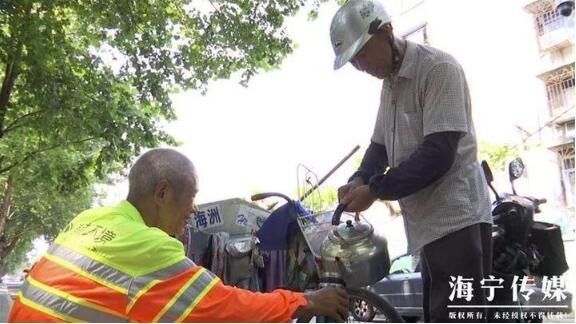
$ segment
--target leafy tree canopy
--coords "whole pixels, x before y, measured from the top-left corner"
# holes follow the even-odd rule
[[[53,236],[75,214],[88,206],[93,193],[90,187],[94,182],[107,180],[109,174],[123,170],[143,148],[176,143],[161,127],[162,122],[176,118],[169,95],[172,91],[193,89],[206,92],[210,80],[228,78],[236,72],[244,85],[258,72],[275,68],[293,49],[294,45],[285,32],[285,19],[307,5],[314,12],[323,0],[233,0],[229,1],[153,0],[5,0],[0,2],[0,203],[0,267],[10,251],[26,250],[21,247],[37,235]]]

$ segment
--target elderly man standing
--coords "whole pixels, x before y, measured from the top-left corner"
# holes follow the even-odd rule
[[[198,180],[194,166],[188,158],[173,149],[154,149],[142,155],[129,172],[129,193],[127,199],[115,206],[92,209],[79,214],[62,232],[48,251],[33,268],[12,308],[9,318],[10,322],[51,322],[56,321],[121,322],[288,322],[294,318],[321,315],[343,320],[346,316],[348,299],[345,291],[340,289],[324,289],[306,294],[280,290],[265,294],[252,292],[223,285],[217,277],[185,257],[182,244],[171,236],[182,233],[187,219],[194,209],[194,198],[198,191]]]
[[[448,304],[478,305],[478,309],[454,309],[483,313],[486,300],[479,283],[491,270],[491,213],[488,191],[477,157],[477,143],[472,117],[469,90],[463,70],[453,57],[439,50],[395,37],[389,16],[382,4],[374,0],[349,0],[334,16],[331,27],[331,40],[336,56],[334,67],[338,69],[349,62],[357,69],[382,80],[381,101],[372,137],[359,169],[338,192],[340,201],[348,211],[357,212],[367,209],[376,199],[399,200],[404,220],[409,252],[420,253],[423,284],[425,320],[444,322],[457,319],[450,317]],[[471,301],[454,298],[451,290],[459,279],[473,280],[474,295]],[[473,320],[487,320],[484,313]]]

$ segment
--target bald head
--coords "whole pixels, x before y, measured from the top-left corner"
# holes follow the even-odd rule
[[[183,188],[192,183],[195,185],[197,180],[196,173],[193,163],[187,157],[175,150],[171,149],[162,148],[151,150],[142,155],[136,162],[131,169],[129,175],[129,189],[128,200],[133,201],[139,201],[148,197],[153,194],[156,187],[160,181],[164,180],[171,184],[174,188]]]
[[[196,171],[191,161],[184,155],[173,149],[154,149],[142,155],[131,168],[129,175],[129,191],[127,199],[140,213],[144,221],[148,226],[158,228],[173,236],[182,234],[186,223],[194,209],[194,199],[198,191]]]

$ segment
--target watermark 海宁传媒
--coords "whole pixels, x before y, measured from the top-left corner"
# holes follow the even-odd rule
[[[521,277],[517,275],[513,276],[511,287],[504,287],[504,279],[491,275],[480,281],[481,289],[488,289],[487,301],[493,301],[497,289],[511,289],[512,293],[512,301],[517,302],[520,294],[527,302],[536,289],[536,283],[534,277],[528,276]],[[542,286],[541,290],[543,294],[542,301],[547,299],[561,301],[567,298],[565,293],[566,289],[565,279],[561,276],[551,276],[553,277],[544,276],[542,280]],[[452,301],[459,299],[464,299],[470,302],[474,296],[473,279],[460,276],[455,277],[451,275],[449,284],[452,290],[448,300]]]
[[[451,289],[449,300],[455,303],[447,306],[450,310],[449,317],[455,320],[481,320],[489,313],[490,319],[497,320],[540,320],[544,318],[564,318],[570,310],[569,303],[564,302],[568,296],[564,276],[542,276],[539,286],[533,276],[514,276],[505,280],[491,275],[479,281],[486,303],[479,305],[466,304],[474,299],[475,294],[474,287],[478,288],[473,279],[460,276],[451,276],[449,284]],[[495,298],[498,294],[506,296],[505,301],[500,298]],[[489,312],[479,311],[489,309]]]

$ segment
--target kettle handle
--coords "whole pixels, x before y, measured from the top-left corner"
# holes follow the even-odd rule
[[[341,216],[344,211],[346,205],[339,203],[332,217],[332,225],[339,225],[340,223]]]

